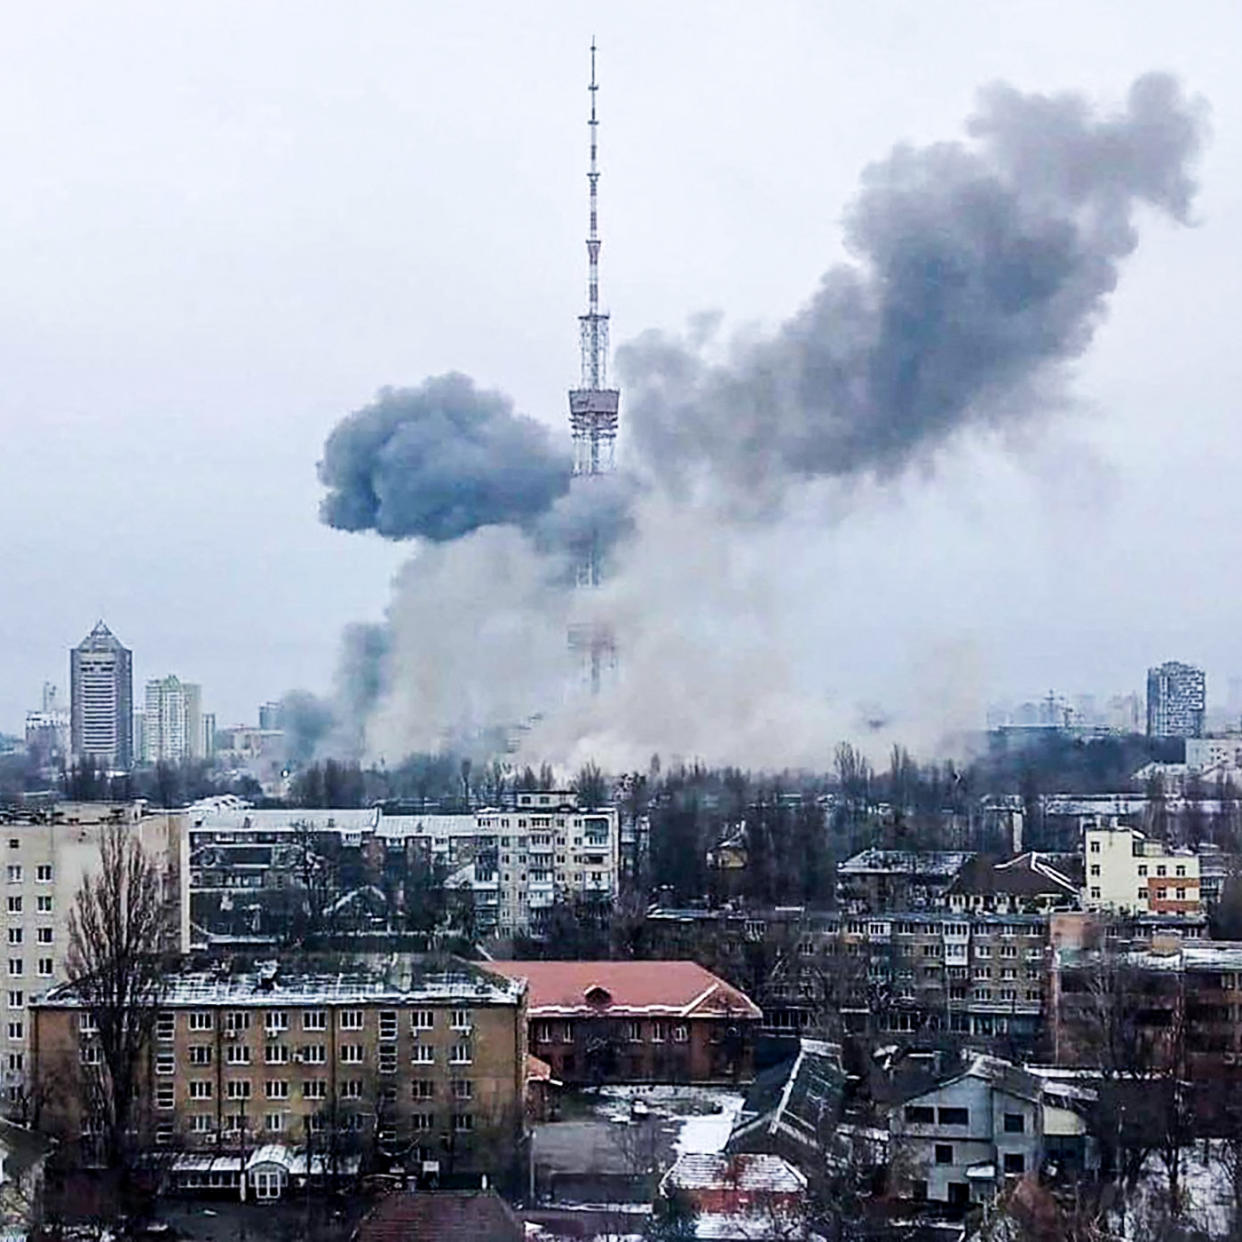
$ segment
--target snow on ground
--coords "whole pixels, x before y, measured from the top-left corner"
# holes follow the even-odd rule
[[[722,1088],[668,1085],[652,1086],[613,1085],[601,1087],[598,1101],[591,1110],[598,1116],[618,1123],[633,1120],[636,1101],[647,1108],[652,1117],[665,1119],[678,1129],[671,1146],[677,1156],[685,1153],[708,1154],[723,1150],[743,1104],[741,1093]]]

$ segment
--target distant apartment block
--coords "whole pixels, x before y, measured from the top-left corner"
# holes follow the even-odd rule
[[[1203,733],[1206,704],[1206,680],[1204,671],[1194,666],[1174,661],[1149,669],[1147,680],[1147,732],[1149,737],[1198,737]]]
[[[108,770],[126,771],[132,766],[133,758],[131,729],[133,705],[132,652],[121,644],[101,619],[84,640],[70,652],[71,711],[71,749],[74,760],[89,759]]]
[[[1085,909],[1142,914],[1199,914],[1202,910],[1199,856],[1188,850],[1171,850],[1136,829],[1109,825],[1087,828],[1084,833],[1084,905]]]
[[[199,685],[182,681],[174,675],[160,679],[148,680],[145,689],[145,709],[143,715],[143,741],[142,758],[145,763],[173,762],[202,757],[206,754],[201,689]]]
[[[538,932],[541,917],[558,898],[605,903],[617,896],[619,863],[618,813],[614,807],[580,809],[573,791],[522,791],[512,796],[510,806],[457,814],[389,814],[376,807],[363,810],[257,810],[234,798],[213,798],[188,809],[192,855],[191,883],[206,926],[214,897],[233,889],[278,891],[297,883],[301,868],[290,865],[320,836],[334,837],[340,850],[356,850],[379,866],[387,858],[418,850],[445,870],[447,887],[472,894],[476,932],[483,936]]]

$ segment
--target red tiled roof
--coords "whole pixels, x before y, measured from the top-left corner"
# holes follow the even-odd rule
[[[483,963],[483,968],[511,979],[525,978],[529,981],[528,1012],[533,1016],[565,1016],[603,1012],[618,1016],[712,1017],[717,1016],[760,1018],[762,1012],[746,995],[696,963],[687,961],[496,961]]]
[[[535,1081],[551,1081],[553,1077],[551,1064],[534,1055],[527,1053],[526,1058],[526,1078],[528,1082]]]
[[[424,1239],[447,1242],[524,1242],[524,1228],[518,1217],[493,1190],[464,1192],[444,1191],[394,1193],[383,1200],[361,1221],[355,1235],[357,1242],[420,1242]]]

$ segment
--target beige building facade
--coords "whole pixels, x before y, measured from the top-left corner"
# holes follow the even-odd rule
[[[372,967],[319,964],[285,970],[273,962],[250,972],[178,974],[169,984],[141,1072],[137,1127],[141,1146],[243,1159],[264,1147],[307,1151],[357,1164],[368,1157],[385,1170],[398,1160],[413,1173],[505,1172],[515,1157],[522,1137],[526,1038],[526,986],[451,960],[430,967],[410,957]],[[87,1161],[97,1125],[84,1104],[91,1067],[100,1058],[96,1023],[69,985],[62,985],[32,1005],[32,1062],[38,1103],[36,1127],[68,1144],[83,1136]]]
[[[187,953],[190,939],[189,896],[189,853],[184,818],[179,812],[149,813],[141,802],[127,804],[63,803],[46,812],[0,820],[4,897],[3,1019],[0,1028],[0,1058],[4,1087],[4,1108],[12,1115],[22,1115],[29,1107],[29,1004],[34,997],[68,980],[69,916],[84,878],[99,868],[102,834],[117,825],[134,835],[157,862],[164,877],[166,898],[175,912],[172,951]]]
[[[1189,850],[1171,850],[1136,829],[1118,826],[1086,827],[1083,840],[1085,882],[1083,904],[1086,909],[1145,914],[1199,914],[1202,910],[1199,857]]]

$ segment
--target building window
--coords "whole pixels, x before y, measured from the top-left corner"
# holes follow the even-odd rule
[[[1020,1153],[1005,1153],[1003,1159],[1003,1170],[1006,1176],[1011,1175],[1022,1176],[1025,1172],[1025,1156]]]
[[[324,1010],[307,1010],[302,1013],[302,1030],[307,1031],[319,1031],[326,1030],[326,1014]]]
[[[172,1110],[175,1106],[175,1083],[162,1083],[157,1085],[156,1092],[156,1108],[162,1110]]]
[[[205,1066],[212,1064],[213,1050],[210,1045],[191,1045],[188,1049],[188,1060],[191,1065]]]
[[[7,867],[7,879],[9,883],[21,883],[23,879],[23,870],[21,864],[9,864]]]
[[[289,1030],[289,1016],[287,1011],[279,1010],[277,1011],[267,1011],[265,1015],[265,1030],[270,1033],[279,1033]]]
[[[434,1127],[434,1114],[426,1113],[413,1113],[410,1118],[411,1122],[411,1127],[413,1131],[431,1131]]]
[[[1167,876],[1167,865],[1158,865],[1156,873],[1158,878]]]
[[[931,1106],[908,1105],[904,1109],[904,1120],[910,1124],[935,1124],[935,1111]]]
[[[302,1097],[307,1100],[326,1100],[326,1091],[327,1085],[326,1080],[302,1080]]]
[[[471,1028],[471,1022],[470,1011],[465,1009],[455,1009],[451,1011],[451,1020],[450,1024],[452,1029],[458,1031],[469,1031]]]
[[[201,1134],[211,1133],[214,1128],[214,1117],[211,1113],[193,1114],[190,1119],[190,1127],[192,1133]]]
[[[1090,853],[1101,853],[1101,846],[1099,840],[1092,840],[1090,843]]]
[[[471,1044],[464,1042],[460,1042],[453,1045],[451,1050],[449,1059],[451,1064],[469,1064],[472,1060]]]
[[[243,1099],[249,1099],[251,1094],[251,1082],[246,1079],[234,1079],[227,1082],[227,1096],[230,1100]]]
[[[351,1100],[357,1100],[362,1098],[362,1080],[354,1079],[341,1082],[340,1095],[342,1099]]]
[[[689,1034],[688,1026],[684,1024],[675,1024],[672,1028],[672,1036],[673,1042],[680,1043],[688,1042]]]
[[[625,1037],[628,1042],[641,1042],[642,1036],[641,1023],[637,1021],[627,1021],[625,1025]]]
[[[173,1124],[170,1122],[159,1122],[155,1128],[155,1141],[157,1145],[167,1145],[172,1141],[174,1134]]]
[[[22,1053],[18,1052],[10,1052],[8,1055],[8,1067],[11,1072],[16,1073],[22,1073],[24,1065],[24,1057]]]
[[[8,927],[8,943],[11,945],[20,945],[23,941],[23,929],[20,927]]]
[[[434,1046],[424,1044],[414,1045],[412,1050],[411,1061],[416,1064],[430,1064],[434,1063]]]
[[[36,913],[51,914],[53,911],[53,899],[51,895],[38,895],[36,898]]]
[[[290,1058],[290,1050],[287,1045],[275,1043],[266,1043],[265,1048],[265,1064],[287,1064]]]
[[[156,1038],[162,1041],[172,1041],[175,1036],[175,1014],[168,1011],[162,1011],[157,1015],[156,1026]]]
[[[1003,1122],[1004,1132],[1021,1134],[1025,1132],[1025,1119],[1023,1114],[1005,1112]]]
[[[1099,864],[1092,864],[1090,868],[1090,875],[1094,877],[1100,876],[1101,872],[1101,868]]]
[[[398,1018],[396,1010],[384,1010],[379,1012],[379,1037],[381,1041],[396,1041],[398,1034]]]
[[[36,929],[36,935],[37,943],[44,945],[52,944],[54,941],[54,932],[52,927],[41,927]]]
[[[24,972],[24,962],[22,958],[10,958],[8,961],[8,968],[10,976],[22,976]]]
[[[940,1125],[964,1126],[969,1125],[969,1112],[967,1108],[957,1107],[940,1107],[939,1112],[939,1121]]]
[[[231,1031],[249,1030],[251,1018],[249,1011],[241,1010],[235,1010],[227,1012],[226,1021],[226,1028]]]
[[[155,1065],[155,1073],[158,1075],[174,1075],[176,1070],[175,1061],[175,1054],[171,1052],[162,1052],[157,1055]]]
[[[8,1039],[20,1041],[24,1038],[24,1025],[22,1021],[18,1020],[8,1022]]]
[[[9,990],[8,995],[8,1007],[21,1009],[24,1004],[24,993],[20,990]]]
[[[210,1010],[194,1010],[188,1016],[188,1029],[192,1031],[209,1031],[213,1029],[213,1016]]]
[[[419,1009],[411,1012],[411,1029],[415,1031],[431,1030],[434,1026],[434,1010]]]
[[[1138,877],[1148,877],[1148,868],[1146,864],[1139,864],[1137,871]]]
[[[1090,895],[1092,899],[1099,900],[1101,893],[1100,887],[1092,887],[1090,890]]]
[[[289,1084],[287,1080],[274,1080],[268,1079],[265,1084],[265,1092],[266,1098],[270,1100],[289,1099]]]
[[[658,1043],[664,1042],[666,1038],[666,1026],[664,1022],[660,1021],[654,1021],[651,1025],[651,1041]]]
[[[951,1165],[953,1162],[953,1148],[951,1144],[936,1144],[934,1150],[935,1165]]]
[[[425,1100],[434,1098],[434,1083],[427,1080],[416,1080],[411,1083],[411,1098],[414,1100]]]
[[[42,883],[51,883],[53,878],[53,867],[49,864],[41,864],[36,866],[36,881]]]
[[[231,1065],[249,1065],[251,1060],[251,1051],[248,1045],[241,1044],[229,1044],[226,1050],[226,1062]]]
[[[267,1131],[275,1133],[283,1132],[286,1127],[286,1120],[287,1114],[279,1112],[275,1113],[267,1113],[265,1119],[265,1127]],[[267,1197],[277,1197],[269,1194]],[[261,1194],[258,1197],[266,1197]]]
[[[22,911],[22,898],[19,894],[18,896],[10,896],[8,899],[8,914],[20,914]]]
[[[85,1065],[95,1065],[100,1063],[101,1059],[100,1047],[96,1044],[92,1043],[82,1045],[79,1050],[80,1062]]]
[[[360,1044],[345,1044],[340,1046],[340,1061],[344,1064],[361,1064],[365,1061],[364,1046]]]
[[[300,1061],[311,1064],[322,1064],[326,1062],[326,1047],[322,1044],[308,1044],[302,1046],[300,1050]]]
[[[38,974],[42,977],[51,977],[54,972],[54,963],[52,958],[43,957],[38,959]]]
[[[457,1113],[453,1115],[452,1129],[456,1133],[467,1133],[473,1131],[474,1127],[474,1118],[472,1113]]]
[[[397,1072],[397,1048],[395,1044],[380,1045],[378,1052],[378,1064],[379,1072],[385,1074],[392,1074]]]
[[[362,1010],[344,1010],[340,1012],[339,1026],[341,1030],[362,1030],[364,1023],[364,1014]]]
[[[191,1080],[188,1086],[189,1098],[203,1100],[213,1098],[213,1082],[209,1079],[205,1080]]]
[[[473,1098],[473,1084],[471,1080],[467,1079],[454,1079],[451,1083],[451,1091],[454,1098],[461,1100],[469,1100]]]

